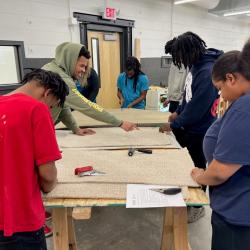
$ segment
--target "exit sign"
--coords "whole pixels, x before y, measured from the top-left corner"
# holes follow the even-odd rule
[[[116,9],[114,8],[106,7],[104,10],[103,15],[103,19],[116,20]]]

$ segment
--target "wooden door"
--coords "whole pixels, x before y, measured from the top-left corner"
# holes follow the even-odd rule
[[[98,104],[105,108],[120,108],[119,101],[117,94],[117,79],[120,73],[120,40],[119,33],[109,33],[92,31],[88,31],[88,48],[91,54],[90,65],[92,67],[96,70],[100,78],[100,89],[97,98],[97,104]]]

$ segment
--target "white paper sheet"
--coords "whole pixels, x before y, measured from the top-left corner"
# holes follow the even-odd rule
[[[132,184],[128,184],[127,187],[126,208],[139,208],[160,207],[185,207],[186,205],[184,201],[182,193],[181,193],[174,195],[166,195],[152,190],[150,189],[157,188],[171,188],[175,186],[168,186],[150,185]]]

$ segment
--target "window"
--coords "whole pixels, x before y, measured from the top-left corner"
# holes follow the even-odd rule
[[[92,64],[94,69],[97,73],[99,76],[99,40],[96,38],[91,38],[92,48]]]
[[[0,85],[5,84],[15,84],[19,82],[20,82],[20,68],[17,50],[17,46],[1,46],[0,44]]]

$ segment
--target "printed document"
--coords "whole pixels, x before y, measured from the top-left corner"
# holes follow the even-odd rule
[[[132,184],[128,184],[127,187],[126,208],[140,208],[161,207],[185,207],[186,205],[184,201],[182,193],[179,193],[175,195],[168,195],[164,194],[151,190],[152,189],[163,188],[165,189],[170,188],[174,188],[177,186],[168,186],[150,185]]]

